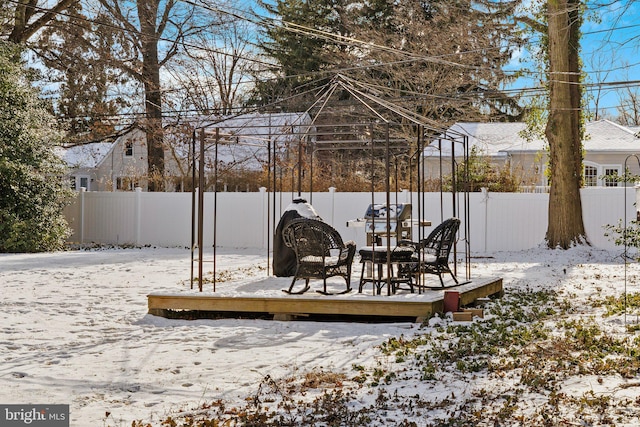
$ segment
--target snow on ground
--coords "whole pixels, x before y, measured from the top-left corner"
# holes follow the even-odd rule
[[[382,358],[376,347],[391,337],[409,336],[420,328],[414,323],[285,322],[266,320],[172,320],[147,315],[147,294],[189,292],[190,251],[179,248],[143,248],[77,251],[37,254],[0,254],[0,403],[70,404],[72,426],[129,426],[135,419],[156,423],[179,410],[193,408],[219,398],[237,405],[254,392],[264,377],[283,378],[314,369],[350,373],[354,365],[375,366]],[[534,250],[521,252],[496,253],[486,257],[472,259],[472,277],[502,277],[506,293],[518,290],[555,290],[578,306],[588,307],[589,297],[638,292],[640,268],[634,263],[624,264],[618,253],[580,247],[565,251]],[[261,251],[218,249],[217,269],[224,274],[216,289],[221,293],[251,293],[289,297],[280,291],[289,286],[290,278],[267,277],[267,256]],[[468,388],[464,377],[446,380],[447,388],[424,388],[419,379],[402,381],[400,387],[408,393],[437,394],[441,397],[454,387],[463,395]],[[565,385],[578,390],[606,391],[606,387],[587,379]],[[612,334],[624,331],[622,316],[608,323]],[[361,268],[355,263],[353,281],[357,282]],[[639,388],[629,387],[628,393],[638,395]],[[211,292],[211,284],[205,284],[205,293]],[[362,402],[372,399],[363,392]],[[371,296],[354,294],[353,298],[366,298]]]

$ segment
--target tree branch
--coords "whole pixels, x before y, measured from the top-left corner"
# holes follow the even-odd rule
[[[29,1],[28,4],[20,4],[16,7],[16,11],[13,31],[9,37],[10,40],[17,43],[24,43],[30,38],[39,30],[45,26],[58,15],[57,14],[63,11],[75,3],[79,2],[79,0],[62,0],[44,13],[32,23],[28,24],[29,19],[34,16],[37,10],[44,10],[36,8],[37,1]]]
[[[519,22],[529,26],[529,27],[538,32],[543,34],[547,34],[548,30],[548,26],[527,16],[515,16],[514,18],[516,22]]]

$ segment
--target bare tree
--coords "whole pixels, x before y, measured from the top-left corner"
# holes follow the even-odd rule
[[[617,90],[620,104],[617,109],[618,115],[618,123],[628,126],[636,126],[640,125],[640,87],[636,85],[632,86],[627,85],[622,89]],[[628,76],[626,80],[631,80]]]
[[[550,190],[546,241],[549,248],[560,248],[567,249],[575,244],[587,243],[583,220],[580,193],[582,182],[582,149],[583,129],[581,71],[579,52],[580,32],[583,11],[581,0],[549,0],[542,5],[541,13],[536,15],[539,20],[529,16],[520,16],[516,19],[528,25],[531,30],[543,36],[544,43],[537,57],[547,74],[548,99],[547,110],[543,112],[537,111],[538,117],[545,118],[544,134],[549,146]],[[533,123],[533,127],[537,127],[542,123]]]
[[[163,114],[163,93],[160,76],[160,70],[176,55],[182,50],[184,39],[203,30],[207,26],[197,14],[195,6],[174,0],[137,0],[133,2],[122,0],[99,0],[102,6],[126,37],[133,48],[133,53],[123,49],[117,57],[110,58],[120,69],[124,70],[144,87],[145,120],[143,124],[146,135],[148,156],[149,191],[162,191],[164,187],[164,152],[162,118]]]
[[[609,94],[607,90],[603,89],[602,85],[608,78],[611,73],[609,69],[611,62],[615,60],[616,53],[607,52],[606,55],[600,48],[596,48],[586,60],[594,71],[592,75],[595,87],[594,90],[590,92],[590,97],[593,102],[593,110],[591,114],[594,120],[600,120],[608,115],[602,111],[601,104],[602,99]]]
[[[173,102],[180,104],[182,110],[194,110],[204,113],[211,112],[221,115],[228,115],[243,104],[251,81],[247,80],[255,67],[255,61],[251,59],[256,56],[251,50],[251,45],[249,41],[251,34],[247,24],[237,20],[221,24],[214,33],[202,34],[193,40],[194,47],[186,51],[167,68],[174,86],[176,95],[172,96]]]

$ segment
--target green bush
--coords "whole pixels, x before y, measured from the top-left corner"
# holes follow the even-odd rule
[[[9,43],[0,42],[0,252],[34,252],[54,250],[61,248],[69,232],[63,213],[69,192],[63,182],[64,166],[61,160],[53,153],[60,136],[55,120],[28,81],[25,71],[20,62],[18,50]]]

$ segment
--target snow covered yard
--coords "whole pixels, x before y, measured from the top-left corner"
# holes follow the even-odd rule
[[[526,252],[496,253],[492,257],[473,259],[472,275],[503,277],[506,296],[487,305],[485,318],[461,323],[437,316],[424,325],[405,323],[282,322],[266,320],[171,320],[147,315],[146,295],[151,292],[189,292],[190,251],[173,248],[116,249],[33,254],[0,254],[0,285],[2,292],[0,319],[0,403],[70,404],[71,426],[157,426],[170,417],[180,425],[196,425],[197,420],[224,420],[255,425],[527,425],[640,425],[640,343],[636,335],[640,267],[635,262],[625,266],[618,253],[581,247],[566,251],[531,250]],[[267,256],[257,251],[219,249],[220,292],[278,292],[289,285],[289,278],[266,278]],[[628,295],[627,327],[622,309],[625,278]]]

